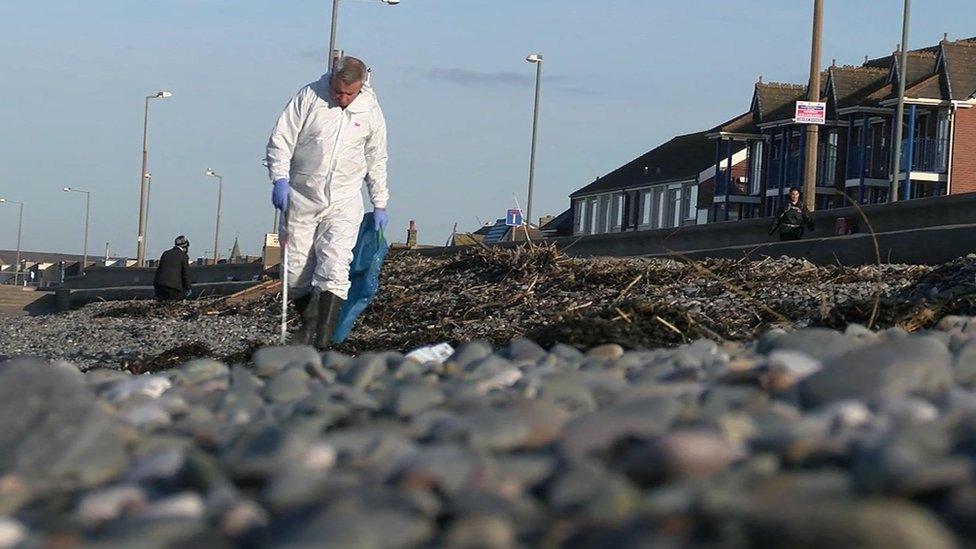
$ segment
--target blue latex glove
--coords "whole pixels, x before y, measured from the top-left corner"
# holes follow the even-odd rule
[[[191,296],[192,290],[186,290],[185,294],[185,298],[187,298],[187,299]]]
[[[287,211],[289,201],[290,189],[289,179],[285,178],[281,178],[273,182],[272,200],[273,206],[283,212]]]
[[[388,217],[385,208],[374,208],[373,216],[374,220],[374,230],[381,232],[385,231],[385,229],[388,223]]]

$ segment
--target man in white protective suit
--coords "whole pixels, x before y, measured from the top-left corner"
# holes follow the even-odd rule
[[[287,237],[289,290],[302,320],[302,326],[293,339],[297,343],[311,344],[322,350],[328,349],[341,306],[348,294],[350,264],[364,210],[361,188],[365,180],[374,211],[375,230],[384,230],[387,223],[387,141],[385,120],[375,95],[367,83],[368,72],[364,62],[352,57],[344,57],[337,61],[332,71],[317,81],[302,88],[288,104],[275,125],[267,147],[267,163],[273,184],[272,203],[285,214]]]

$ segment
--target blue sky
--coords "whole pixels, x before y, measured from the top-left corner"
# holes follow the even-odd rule
[[[456,222],[461,230],[474,230],[480,221],[502,217],[517,193],[524,208],[528,167],[534,70],[523,58],[534,51],[545,55],[534,214],[559,213],[568,206],[567,194],[675,135],[705,129],[747,110],[757,75],[768,81],[804,82],[808,65],[812,1],[502,0],[404,0],[392,7],[375,0],[342,0],[338,46],[369,63],[390,131],[390,240],[403,240],[408,220],[417,219],[422,243],[444,243]],[[0,197],[26,202],[24,249],[81,252],[84,196],[60,191],[68,185],[93,191],[91,252],[135,255],[143,97],[159,89],[173,90],[175,97],[151,104],[150,170],[153,174],[148,253],[158,255],[178,233],[188,234],[195,257],[212,247],[217,181],[202,174],[210,166],[225,178],[221,249],[225,256],[238,233],[244,252],[256,254],[273,220],[266,173],[260,164],[269,131],[289,96],[324,72],[331,4],[328,0],[170,0],[163,2],[48,0],[42,3],[6,1],[0,32]],[[823,63],[853,64],[892,52],[901,35],[901,0],[826,1]],[[976,13],[969,0],[934,0],[913,5],[911,47],[935,44],[946,31],[951,39],[976,35]],[[17,208],[0,205],[0,249],[15,247]]]

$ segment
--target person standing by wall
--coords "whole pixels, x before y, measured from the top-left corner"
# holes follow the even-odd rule
[[[789,191],[789,201],[779,214],[769,230],[770,236],[778,230],[780,241],[787,241],[800,240],[803,236],[805,229],[814,231],[814,223],[807,208],[802,202],[802,196],[800,190],[796,187],[791,187]]]

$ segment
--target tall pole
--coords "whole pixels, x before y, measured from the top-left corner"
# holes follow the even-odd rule
[[[221,213],[222,193],[222,184],[223,180],[222,176],[218,174],[208,167],[205,172],[205,175],[219,179],[218,180],[218,195],[215,230],[213,254],[213,259],[215,266],[219,258],[219,248],[218,244]]]
[[[818,159],[819,129],[818,124],[806,124],[806,142],[804,180],[803,188],[805,204],[808,210],[814,211],[816,203],[817,162]],[[808,101],[816,102],[820,101],[820,89],[821,85],[820,70],[822,24],[823,0],[814,0],[814,10],[808,96]]]
[[[328,62],[328,66],[330,73],[332,69],[334,61],[334,53],[336,44],[337,22],[338,16],[339,0],[333,0],[330,38],[330,42],[328,54],[329,61]]]
[[[86,192],[86,202],[85,225],[84,239],[83,256],[83,261],[81,267],[81,274],[84,274],[88,259],[88,245],[89,231],[90,209],[90,192]]]
[[[151,208],[150,209],[151,201],[151,188],[152,174],[148,172],[145,174],[146,186],[145,218],[145,228],[143,236],[144,247],[148,252],[148,231]]]
[[[219,257],[219,249],[218,245],[221,213],[222,191],[222,176],[218,176],[218,196],[216,220],[214,243],[214,264],[217,264]]]
[[[68,187],[64,187],[63,192],[76,192],[85,194],[86,198],[85,221],[84,237],[83,258],[79,272],[83,276],[88,259],[88,239],[89,231],[90,209],[90,198],[91,192],[80,189]]]
[[[901,160],[903,131],[902,126],[904,115],[904,98],[906,83],[909,22],[910,16],[910,0],[904,0],[903,22],[899,74],[899,86],[898,99],[894,124],[895,124],[894,154],[893,159],[891,189],[889,193],[889,202],[895,202],[899,200],[899,176]],[[911,165],[906,171],[906,180],[910,177]]]
[[[147,191],[145,174],[147,169],[148,147],[148,128],[149,102],[152,96],[145,97],[144,120],[144,127],[142,145],[142,160],[140,174],[140,192],[139,215],[137,235],[137,267],[143,267],[145,259],[145,208]]]
[[[148,131],[149,103],[151,99],[164,99],[173,96],[172,92],[166,91],[160,91],[145,98],[144,120],[142,154],[142,164],[140,174],[140,189],[139,222],[137,240],[137,266],[143,267],[145,263],[146,243],[146,234],[148,207],[147,203],[148,199],[147,165],[148,153]]]
[[[525,220],[530,226],[532,222],[532,214],[533,192],[535,164],[536,159],[537,137],[541,84],[542,65],[543,59],[542,55],[535,54],[527,57],[527,61],[536,64],[536,78],[533,119],[531,148],[527,203]]]
[[[21,269],[21,246],[22,228],[24,204],[19,202],[19,211],[18,230],[17,237],[16,260],[17,264],[15,270],[15,275],[14,284],[18,285],[18,274]]]

